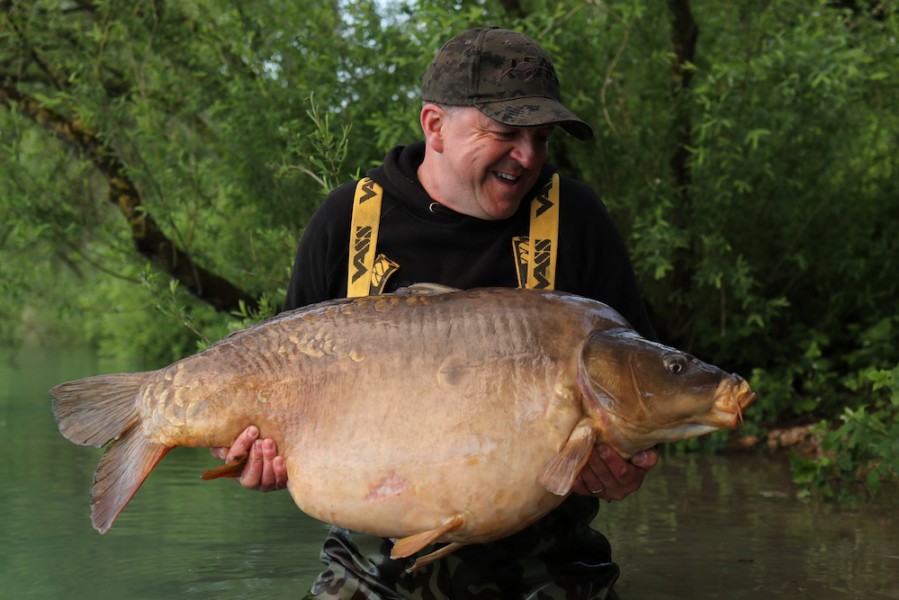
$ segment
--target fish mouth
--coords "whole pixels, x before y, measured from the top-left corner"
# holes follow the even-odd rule
[[[756,400],[757,395],[750,387],[748,382],[738,375],[734,374],[721,380],[716,390],[712,409],[709,415],[708,424],[724,428],[733,428],[743,424],[743,414],[746,408]]]

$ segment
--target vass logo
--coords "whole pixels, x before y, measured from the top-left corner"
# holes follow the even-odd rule
[[[388,280],[392,274],[400,268],[400,265],[383,254],[379,254],[376,258],[373,267],[372,272],[370,292],[371,295],[378,295],[383,294]]]
[[[519,287],[541,290],[551,290],[555,288],[556,255],[558,244],[559,196],[559,177],[556,173],[538,195],[531,200],[529,236],[517,236],[513,238],[513,249],[516,261],[518,282]]]
[[[383,189],[369,178],[363,178],[357,183],[354,198],[348,253],[347,280],[347,297],[356,297],[380,294],[384,292],[387,281],[393,273],[399,269],[399,264],[381,254],[374,256],[377,248]]]
[[[354,230],[352,243],[353,251],[353,256],[352,260],[353,270],[351,281],[355,282],[368,273],[365,262],[366,257],[368,253],[373,251],[372,244],[372,240],[373,226],[365,224],[363,225],[357,225]],[[361,181],[361,188],[356,199],[356,203],[359,208],[363,207],[365,203],[377,197],[377,193],[374,187],[374,182],[367,178]]]
[[[365,257],[371,247],[371,238],[372,228],[369,226],[356,227],[354,234],[354,248],[353,265],[354,269],[351,281],[355,282],[367,273],[367,270],[364,263]]]
[[[534,245],[534,257],[531,256],[529,236],[516,236],[513,240],[513,248],[516,258],[519,287],[528,287],[532,289],[552,289],[549,270],[551,266],[551,259],[553,248],[551,239],[536,238]],[[533,262],[533,282],[528,281],[528,271],[532,260]]]
[[[536,239],[534,243],[534,278],[535,280],[533,289],[550,289],[549,269],[552,250],[552,240],[548,239]]]
[[[549,189],[544,189],[542,193],[537,196],[533,201],[533,205],[535,206],[535,217],[539,218],[547,211],[553,208],[555,204],[548,196]]]

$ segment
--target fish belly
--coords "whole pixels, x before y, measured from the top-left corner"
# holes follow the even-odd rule
[[[531,523],[562,501],[537,483],[539,476],[567,439],[579,415],[574,411],[559,411],[551,415],[533,413],[527,420],[511,416],[516,405],[500,406],[501,402],[467,402],[462,398],[427,396],[417,398],[422,408],[399,415],[389,413],[376,417],[343,420],[341,428],[309,432],[286,454],[290,491],[301,510],[317,518],[351,530],[389,537],[401,537],[436,528],[458,514],[465,518],[465,525],[442,541],[476,542],[503,537]],[[454,414],[424,408],[437,402],[455,402],[470,409]]]
[[[353,365],[330,381],[315,404],[306,408],[307,421],[286,452],[290,491],[301,510],[317,518],[352,530],[388,537],[400,537],[435,528],[456,515],[465,516],[465,525],[441,541],[477,542],[502,537],[529,524],[559,504],[563,500],[536,483],[545,466],[558,454],[583,412],[576,388],[576,336],[556,345],[556,337],[532,330],[529,320],[500,310],[472,315],[449,313],[416,321],[414,311],[404,324],[399,316],[393,325],[400,328],[396,336],[379,335],[380,343],[353,349]],[[413,334],[401,333],[403,324]]]

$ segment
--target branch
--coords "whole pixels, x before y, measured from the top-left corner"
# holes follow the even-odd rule
[[[670,90],[673,102],[673,123],[675,148],[669,162],[678,202],[672,221],[679,230],[687,230],[692,213],[693,200],[691,187],[692,176],[689,164],[692,126],[690,111],[686,96],[692,82],[693,68],[699,31],[698,26],[693,18],[688,0],[666,0],[673,17],[671,40],[674,52]],[[694,283],[695,267],[695,249],[691,246],[673,251],[673,286],[678,293],[689,295]],[[680,340],[685,331],[689,331],[689,324],[693,316],[689,308],[679,303],[674,309],[674,313],[664,333],[671,343],[688,345],[690,341]]]
[[[693,67],[699,30],[690,10],[689,0],[668,0],[668,5],[674,17],[672,32],[672,43],[674,51],[674,63],[672,67],[672,78],[671,91],[675,106],[676,149],[670,163],[677,188],[689,205],[688,189],[691,182],[691,178],[688,164],[691,127],[689,110],[684,107],[683,97],[692,84]]]
[[[65,89],[65,80],[61,75],[37,50],[28,40],[21,28],[11,15],[11,8],[7,6],[3,6],[6,21],[14,32],[22,45],[27,48],[29,54],[38,67],[45,75],[54,88],[60,91]]]
[[[527,14],[519,0],[501,0],[501,4],[505,12],[514,17],[524,19],[527,15]]]
[[[140,195],[124,166],[112,150],[98,138],[96,134],[76,119],[70,119],[41,105],[36,99],[20,91],[5,78],[0,83],[0,104],[11,107],[52,133],[61,140],[71,145],[88,157],[109,182],[109,199],[120,211],[128,223],[136,250],[158,268],[177,280],[194,295],[220,311],[227,312],[240,310],[240,303],[253,310],[258,308],[256,299],[223,278],[210,272],[193,262],[188,253],[180,249],[168,238],[145,208]]]
[[[627,44],[630,31],[630,25],[628,22],[625,26],[623,35],[613,58],[606,71],[600,93],[600,101],[603,113],[612,133],[617,136],[618,132],[611,118],[606,99],[607,91],[613,80],[613,74]]]
[[[696,48],[699,32],[698,26],[693,17],[690,9],[689,0],[668,0],[669,7],[674,16],[672,38],[675,54],[674,75],[680,82],[681,87],[685,89],[690,87],[692,76],[692,69],[684,65],[694,62]]]

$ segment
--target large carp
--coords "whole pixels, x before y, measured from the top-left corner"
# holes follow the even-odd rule
[[[273,438],[286,461],[289,491],[299,508],[313,517],[358,532],[396,539],[393,557],[409,557],[433,542],[451,543],[418,561],[419,567],[464,545],[506,537],[539,519],[561,503],[599,440],[628,457],[657,444],[736,426],[755,395],[744,380],[675,349],[641,338],[616,311],[604,304],[570,294],[498,288],[461,291],[414,288],[403,294],[332,301],[296,310],[232,334],[203,351],[156,371],[95,376],[59,385],[52,390],[54,414],[62,434],[77,445],[108,446],[95,473],[92,491],[92,522],[101,533],[106,532],[156,464],[171,448],[228,446],[246,426],[257,424],[262,436]]]

